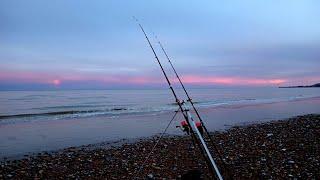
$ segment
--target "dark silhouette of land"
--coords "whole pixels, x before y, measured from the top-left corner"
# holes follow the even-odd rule
[[[281,86],[278,88],[307,88],[320,87],[320,83],[316,83],[318,84],[315,84],[307,86],[285,86],[281,87]]]

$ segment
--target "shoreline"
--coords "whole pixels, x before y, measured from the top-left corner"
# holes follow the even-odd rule
[[[227,169],[221,169],[224,175],[228,174],[233,177],[242,178],[301,178],[305,177],[310,178],[320,178],[320,114],[310,114],[308,115],[298,116],[286,119],[238,126],[234,126],[224,131],[213,132],[213,136],[215,143],[218,147],[218,153],[223,156]],[[153,137],[139,138],[135,141],[125,140],[117,146],[108,143],[108,142],[76,147],[67,148],[57,151],[49,152],[43,152],[36,155],[26,156],[22,159],[9,161],[1,161],[0,174],[0,179],[41,178],[69,178],[73,179],[86,177],[115,179],[120,178],[128,179],[134,176],[157,139],[158,135]],[[203,173],[203,178],[208,178],[205,164],[198,152],[197,148],[194,148],[191,140],[186,136],[172,136],[170,135],[163,138],[148,162],[137,177],[143,178],[147,177],[162,178],[179,178],[190,169],[200,169]],[[222,161],[217,160],[218,167],[222,168]]]
[[[172,116],[174,112],[165,112],[160,114],[126,115],[115,117],[107,117],[103,116],[67,119],[62,119],[38,120],[5,124],[0,124],[0,158],[20,156],[45,151],[55,151],[73,146],[76,147],[103,142],[112,142],[124,139],[136,139],[148,137],[161,133],[166,126],[169,120]],[[211,131],[222,130],[228,129],[233,126],[241,124],[252,124],[252,122],[266,122],[278,119],[282,119],[305,114],[319,114],[320,97],[306,100],[268,104],[264,104],[247,106],[239,106],[231,108],[199,108],[199,112],[206,123],[207,128]],[[173,125],[168,130],[168,134],[180,135],[182,132]],[[174,123],[178,126],[179,120],[183,119],[182,115],[178,114]]]

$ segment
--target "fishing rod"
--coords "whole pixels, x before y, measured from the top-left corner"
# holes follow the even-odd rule
[[[183,107],[182,108],[182,103],[178,98],[167,75],[156,53],[149,39],[142,26],[138,21],[136,18],[134,18],[137,22],[145,37],[148,42],[149,45],[160,67],[172,93],[174,96],[175,100],[179,107],[179,108],[183,115],[187,123],[190,128],[190,132],[192,137],[196,142],[202,153],[201,153],[206,161],[209,167],[210,172],[214,177],[214,173],[212,168],[211,167],[210,169],[211,165],[208,161],[207,157],[204,155],[203,150],[201,147],[200,143],[197,139],[193,130],[190,122],[188,116],[184,113],[185,111]]]
[[[142,26],[139,22],[135,17],[133,17],[138,24],[144,35],[156,59],[163,73],[171,91],[174,96],[175,100],[179,107],[190,129],[191,134],[197,143],[199,148],[202,153],[201,153],[206,161],[209,168],[210,173],[214,176],[215,176],[215,172],[220,180],[222,180],[223,179],[206,145],[192,118],[191,115],[185,107],[183,107],[184,101],[181,102],[178,98],[166,73],[154,49],[147,35]],[[196,133],[199,137],[200,141],[196,138],[195,133],[193,129],[195,129]],[[192,123],[188,120],[191,119]]]
[[[176,78],[178,79],[179,83],[183,89],[187,97],[187,101],[190,102],[191,105],[199,120],[201,124],[204,129],[206,134],[208,137],[211,144],[214,148],[218,155],[223,165],[224,169],[227,169],[226,165],[223,159],[223,158],[219,152],[217,147],[213,141],[212,137],[209,132],[204,123],[197,109],[194,104],[194,103],[186,89],[181,79],[173,65],[170,58],[169,57],[167,53],[162,44],[156,35],[154,35],[157,41],[170,65],[175,74]]]
[[[178,80],[186,95],[188,99],[187,100],[192,106],[192,107],[196,114],[198,118],[205,130],[205,131],[209,137],[210,140],[213,145],[214,145],[213,141],[203,121],[198,111],[194,105],[194,104],[186,89],[179,76],[171,61],[162,44],[160,41],[161,40],[158,40],[157,36],[155,36],[158,42],[158,43],[160,46],[168,61],[176,76],[176,77]]]

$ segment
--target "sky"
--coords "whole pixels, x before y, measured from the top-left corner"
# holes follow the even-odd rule
[[[184,82],[189,86],[276,86],[312,84],[320,82],[320,2],[305,0],[233,1],[227,1],[201,0],[197,1],[179,0],[163,0],[159,1],[151,0],[130,1],[116,0],[96,0],[92,1],[70,0],[45,1],[41,0],[0,0],[0,90],[19,89],[92,89],[115,88],[136,88],[161,87],[165,86],[165,80],[141,31],[132,16],[137,17],[144,27],[172,81],[177,82],[164,56],[156,42],[155,35],[161,41]]]

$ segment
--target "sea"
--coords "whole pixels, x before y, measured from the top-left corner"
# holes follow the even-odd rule
[[[152,136],[162,132],[178,108],[174,98],[169,89],[125,90],[64,90],[42,91],[0,91],[0,159],[10,158],[43,151],[53,151],[72,146],[78,146],[103,142],[115,142],[122,139],[138,139]],[[214,131],[218,130],[222,131],[236,125],[266,122],[305,114],[320,113],[320,88],[288,88],[266,87],[229,87],[225,88],[192,88],[187,90],[200,113],[209,130]],[[179,135],[183,134],[178,127],[183,118],[180,112],[166,133]],[[177,89],[177,93],[181,101],[187,99],[182,89]],[[193,112],[188,103],[185,104]]]

